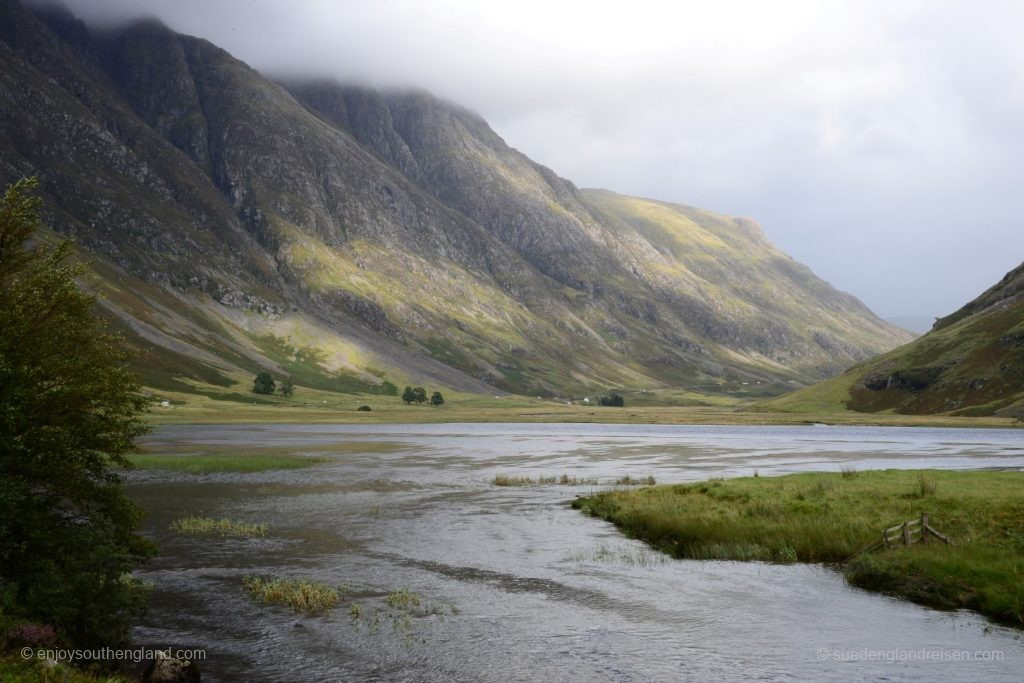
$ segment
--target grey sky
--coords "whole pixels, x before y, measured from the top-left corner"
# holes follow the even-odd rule
[[[864,1],[624,2],[533,0],[494,2],[187,0],[65,0],[71,10],[88,21],[109,22],[139,15],[156,15],[175,30],[207,38],[266,73],[324,75],[385,86],[418,85],[479,111],[509,143],[581,186],[597,186],[756,218],[776,244],[841,289],[854,293],[881,315],[950,313],[1024,260],[1024,228],[1020,200],[1024,190],[1024,8],[1023,2]]]

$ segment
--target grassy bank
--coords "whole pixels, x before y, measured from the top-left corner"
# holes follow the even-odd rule
[[[800,474],[769,478],[756,477],[605,492],[574,501],[575,508],[612,522],[629,535],[645,541],[674,556],[682,558],[817,562],[841,564],[849,583],[941,608],[967,607],[1002,622],[1024,627],[1024,472],[886,471]],[[954,541],[948,546],[931,538],[930,543],[857,553],[880,538],[882,529],[919,517],[923,511],[930,515],[931,525]]]

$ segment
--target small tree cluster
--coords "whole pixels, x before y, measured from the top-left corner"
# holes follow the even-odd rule
[[[285,378],[278,387],[270,372],[262,371],[257,374],[255,378],[252,391],[257,394],[270,395],[277,393],[285,397],[291,397],[294,393],[295,388],[291,378]]]
[[[621,407],[624,406],[624,400],[622,395],[615,392],[610,392],[609,394],[599,397],[598,401],[601,406]]]
[[[414,387],[406,386],[402,394],[402,400],[407,404],[422,404],[428,401],[426,390],[420,386]],[[430,405],[439,406],[444,404],[445,400],[440,391],[434,391],[429,399]]]

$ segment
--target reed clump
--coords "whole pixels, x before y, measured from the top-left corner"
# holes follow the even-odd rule
[[[323,612],[337,605],[341,598],[339,590],[324,583],[304,578],[290,578],[280,577],[264,578],[256,576],[248,576],[243,579],[243,586],[255,599],[265,604],[284,605],[290,607],[295,611],[315,614]]]

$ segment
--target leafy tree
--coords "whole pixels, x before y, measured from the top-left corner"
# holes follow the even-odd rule
[[[279,389],[279,393],[285,397],[289,397],[293,396],[294,392],[294,385],[290,377],[283,380]],[[273,382],[272,378],[270,382]]]
[[[599,405],[604,406],[620,407],[624,406],[624,399],[619,393],[612,392],[607,395],[599,397]]]
[[[442,394],[438,391],[434,391],[431,396],[430,401],[431,405],[435,406],[439,406],[445,404],[445,400]]]
[[[398,391],[397,386],[391,382],[386,380],[370,390],[370,393],[385,395],[398,396]]]
[[[254,393],[263,394],[271,394],[275,393],[276,385],[275,381],[269,372],[261,371],[256,376],[254,380],[253,391]]]
[[[402,399],[406,404],[410,404],[416,400],[416,394],[412,387],[407,385],[404,390],[402,394]]]
[[[32,196],[35,180],[23,180],[8,188],[0,201],[0,616],[54,626],[63,640],[85,648],[126,642],[129,623],[145,606],[146,589],[129,573],[156,552],[153,544],[135,533],[142,515],[141,509],[125,497],[117,469],[131,465],[125,456],[135,448],[135,439],[146,430],[140,415],[147,402],[127,364],[129,357],[120,341],[94,312],[94,298],[80,291],[74,279],[84,274],[84,266],[72,264],[73,247],[69,241],[53,247],[26,245],[39,226],[40,201]]]
[[[427,401],[427,397],[426,390],[422,386],[418,386],[412,389],[413,396],[413,400],[418,404],[422,404]]]

